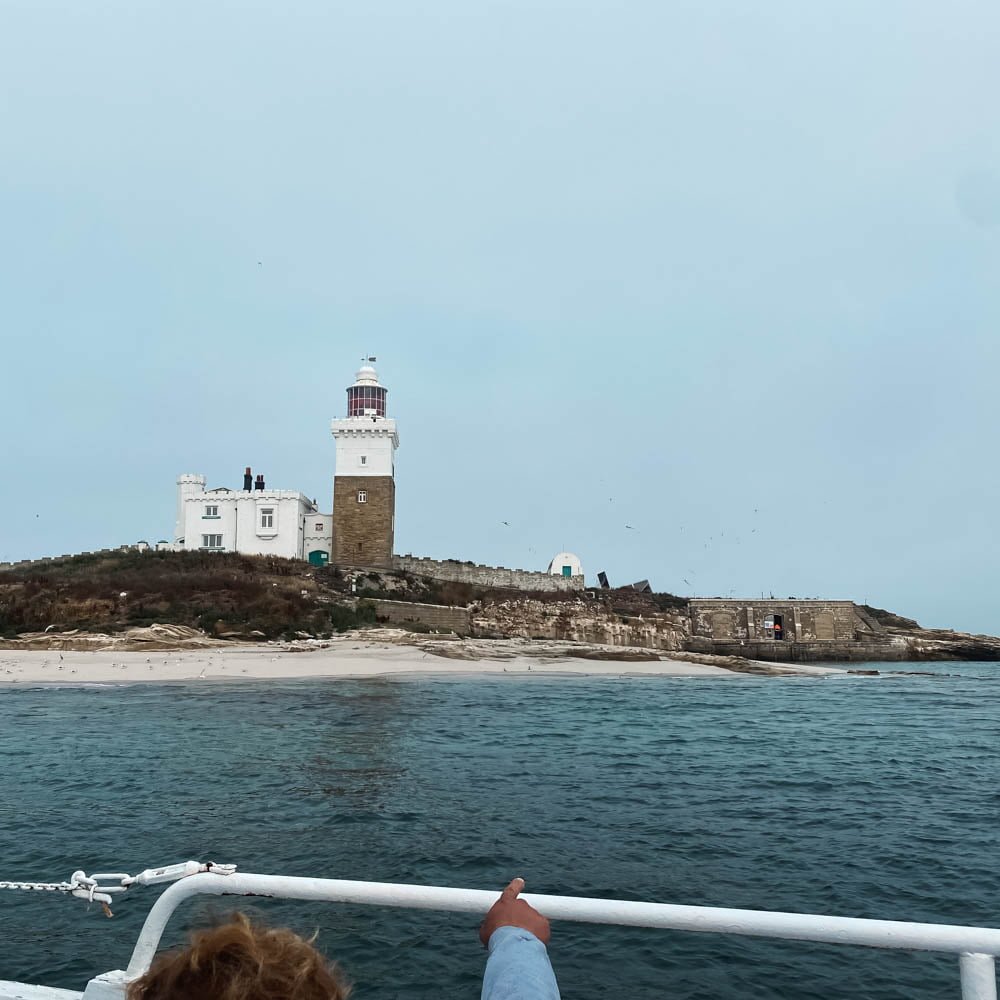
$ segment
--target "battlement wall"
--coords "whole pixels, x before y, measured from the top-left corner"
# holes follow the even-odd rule
[[[57,556],[43,557],[12,562],[0,562],[0,572],[7,570],[23,569],[35,566],[39,567],[82,556],[106,555],[123,551],[146,551],[150,548],[147,544],[145,550],[136,545],[126,545],[113,548],[107,548],[96,550],[65,554]]]
[[[565,592],[580,591],[584,589],[584,577],[580,575],[566,577],[545,573],[489,566],[454,560],[440,560],[407,555],[393,557],[393,569],[438,580],[473,584],[477,586],[526,591]]]

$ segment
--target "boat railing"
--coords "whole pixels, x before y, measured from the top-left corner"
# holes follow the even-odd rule
[[[715,933],[900,950],[950,953],[958,956],[962,1000],[998,1000],[994,956],[1000,953],[1000,929],[951,925],[607,899],[522,893],[522,898],[551,919],[706,933]],[[89,983],[83,1000],[120,1000],[125,985],[148,970],[169,919],[180,904],[195,895],[240,895],[484,914],[498,897],[498,891],[445,887],[240,873],[221,875],[206,873],[185,878],[166,889],[150,909],[126,971],[102,975]]]

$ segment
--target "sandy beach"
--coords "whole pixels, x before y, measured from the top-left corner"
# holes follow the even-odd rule
[[[0,684],[152,683],[309,678],[357,678],[419,676],[463,676],[508,674],[624,676],[723,677],[737,678],[742,675],[716,666],[673,660],[598,660],[570,657],[559,659],[536,657],[523,653],[505,657],[468,659],[438,654],[417,647],[343,639],[330,641],[325,648],[293,650],[285,646],[242,646],[163,651],[0,650]]]

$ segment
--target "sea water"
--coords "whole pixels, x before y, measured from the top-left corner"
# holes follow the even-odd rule
[[[235,863],[247,871],[491,888],[521,874],[536,892],[998,926],[1000,922],[1000,664],[944,664],[931,676],[838,677],[833,679],[549,678],[533,675],[465,679],[278,682],[4,689],[0,694],[0,879],[63,880],[75,869],[130,872],[190,858]],[[960,995],[957,958],[733,937],[561,923],[554,925],[551,957],[566,998],[936,998]],[[484,955],[469,915],[254,900],[246,905],[270,921],[319,934],[319,945],[346,968],[359,998],[477,998]],[[158,890],[138,889],[118,901],[111,921],[95,906],[52,894],[0,892],[0,978],[81,989],[92,974],[126,965],[139,926]],[[169,941],[236,904],[218,899],[186,906],[168,928]]]

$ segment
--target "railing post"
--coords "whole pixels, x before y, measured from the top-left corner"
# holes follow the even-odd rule
[[[997,1000],[996,974],[993,955],[964,953],[959,956],[962,994],[962,1000]]]

